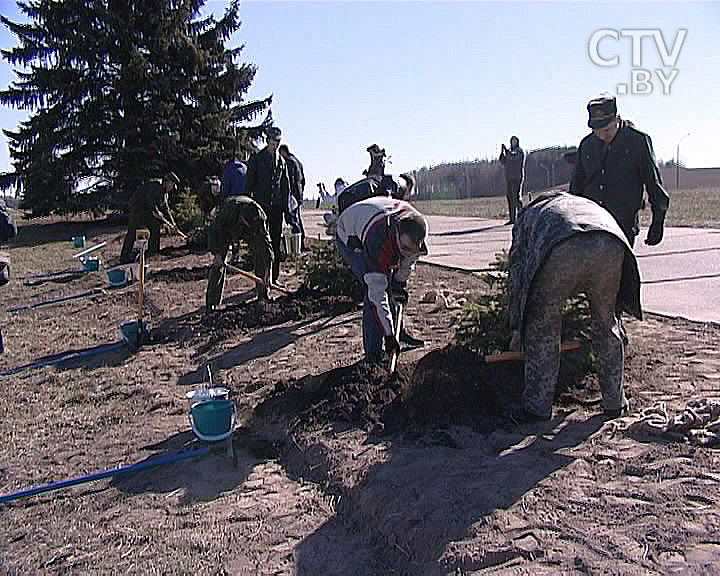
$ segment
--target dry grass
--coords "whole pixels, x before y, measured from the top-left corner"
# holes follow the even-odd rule
[[[671,204],[668,212],[666,225],[673,226],[720,228],[720,186],[689,189],[669,190]],[[507,218],[507,203],[505,197],[489,197],[453,200],[421,201],[416,202],[417,208],[425,214],[503,219]],[[651,216],[649,207],[641,213],[641,221],[644,226],[648,226]]]

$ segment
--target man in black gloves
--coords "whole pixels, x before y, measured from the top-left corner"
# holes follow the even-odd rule
[[[576,156],[574,173],[570,183],[570,192],[593,200],[608,210],[618,223],[632,247],[639,232],[638,214],[643,205],[643,191],[646,189],[652,212],[652,221],[645,241],[646,245],[658,245],[663,237],[665,215],[669,205],[669,197],[662,184],[661,176],[656,163],[651,140],[649,136],[618,116],[615,97],[608,95],[603,95],[590,101],[587,106],[589,117],[588,125],[593,131],[581,141]]]

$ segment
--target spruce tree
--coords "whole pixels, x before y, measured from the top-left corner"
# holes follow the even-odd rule
[[[1,54],[15,68],[19,79],[0,93],[0,104],[30,110],[30,116],[16,130],[7,132],[14,171],[0,176],[0,188],[20,184],[24,206],[37,215],[123,207],[140,182],[173,169],[187,185],[196,188],[208,174],[219,174],[234,139],[241,133],[248,148],[271,121],[269,110],[270,98],[248,102],[245,98],[257,68],[238,62],[242,47],[225,47],[232,34],[240,28],[238,0],[229,3],[222,18],[200,15],[206,0],[24,0],[17,3],[28,22],[17,24],[0,15],[0,20],[18,37],[19,45]],[[264,119],[253,127],[247,126],[264,115]]]

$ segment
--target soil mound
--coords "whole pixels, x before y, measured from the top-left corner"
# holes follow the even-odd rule
[[[370,365],[363,361],[318,375],[313,375],[297,380],[276,382],[275,393],[256,409],[256,416],[261,419],[286,418],[292,428],[314,429],[340,424],[360,427],[376,434],[400,432],[413,434],[427,428],[445,427],[451,425],[467,425],[480,432],[491,431],[510,422],[507,416],[511,405],[519,402],[524,384],[523,364],[519,362],[486,364],[483,357],[463,347],[450,344],[444,348],[431,351],[413,365],[399,365],[396,374],[390,374],[385,366]],[[557,391],[559,395],[566,390],[564,373]]]
[[[331,424],[343,424],[361,427],[373,433],[412,432],[414,428],[465,424],[478,429],[494,429],[506,420],[502,416],[510,403],[518,401],[522,388],[522,365],[517,363],[486,365],[481,357],[461,347],[450,346],[430,352],[414,365],[400,365],[395,374],[390,374],[385,366],[370,365],[363,361],[322,374],[297,380],[279,381],[276,385],[275,394],[257,408],[255,416],[262,419],[283,414],[290,422],[291,428],[315,429]]]
[[[202,280],[207,280],[210,267],[208,266],[200,266],[191,268],[183,267],[177,267],[170,269],[158,270],[154,270],[150,273],[153,279],[163,280],[169,282],[182,282]]]
[[[356,305],[351,298],[343,296],[329,296],[320,294],[301,286],[296,292],[283,296],[271,301],[255,301],[232,305],[209,314],[198,311],[181,318],[168,320],[152,332],[152,341],[157,343],[174,341],[194,344],[202,341],[219,342],[253,329],[282,324],[286,322],[305,320],[311,321],[315,319],[340,315],[355,309]]]
[[[233,333],[237,331],[281,324],[286,322],[317,318],[325,316],[336,316],[353,310],[355,305],[349,297],[324,295],[301,286],[297,291],[270,301],[260,301],[228,307],[204,318],[202,324],[211,331],[219,334],[228,333]]]
[[[400,398],[409,385],[409,375],[406,367],[399,366],[394,374],[390,373],[385,366],[369,364],[363,360],[349,366],[337,368],[319,375],[311,375],[298,380],[277,381],[274,394],[257,407],[255,412],[256,418],[273,420],[282,415],[290,422],[290,428],[317,429],[330,423],[358,426],[375,433],[383,433],[387,421],[395,422],[394,414]]]

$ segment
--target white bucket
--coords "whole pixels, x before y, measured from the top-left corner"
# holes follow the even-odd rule
[[[220,399],[229,399],[229,392],[228,388],[218,387],[213,388],[204,388],[188,391],[185,396],[188,402],[188,408],[191,409],[194,404],[206,401]]]

